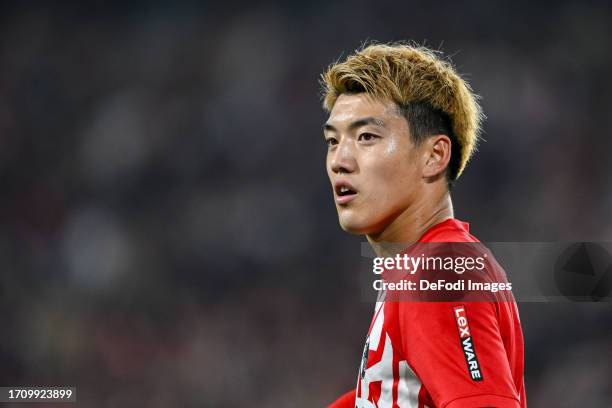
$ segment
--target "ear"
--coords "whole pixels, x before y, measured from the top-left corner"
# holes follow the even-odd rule
[[[445,171],[449,163],[451,155],[451,141],[449,137],[445,135],[436,135],[428,138],[424,141],[425,147],[423,145],[426,156],[426,161],[423,170],[423,177],[428,178],[436,177]]]

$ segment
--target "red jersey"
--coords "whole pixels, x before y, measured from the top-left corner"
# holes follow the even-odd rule
[[[359,407],[420,408],[499,407],[526,408],[526,401],[523,374],[524,362],[523,337],[517,307],[512,295],[509,291],[497,300],[477,302],[401,302],[381,301],[377,302],[364,349],[356,390],[349,392],[332,404],[330,408]],[[420,238],[419,242],[479,242],[469,232],[469,224],[453,219],[449,219],[432,227]],[[505,277],[503,270],[496,262],[495,267]]]

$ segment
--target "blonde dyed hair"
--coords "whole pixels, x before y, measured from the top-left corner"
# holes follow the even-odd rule
[[[332,64],[322,75],[323,99],[323,108],[330,113],[339,95],[364,92],[382,101],[392,101],[402,109],[414,104],[424,104],[447,115],[454,135],[446,135],[459,145],[458,154],[453,180],[459,177],[476,149],[484,117],[476,95],[466,81],[460,77],[451,64],[443,59],[439,53],[415,44],[397,43],[393,44],[375,44],[364,47],[347,57],[345,61]]]

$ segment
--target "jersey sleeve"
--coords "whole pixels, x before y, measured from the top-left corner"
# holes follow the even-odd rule
[[[520,407],[518,394],[514,384],[506,351],[501,337],[497,315],[497,308],[495,302],[401,302],[398,306],[402,353],[419,379],[435,406],[449,408],[473,407],[477,406]]]
[[[340,397],[335,401],[328,406],[328,408],[355,408],[356,392],[355,388]]]

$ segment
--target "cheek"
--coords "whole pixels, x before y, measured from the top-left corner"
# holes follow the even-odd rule
[[[395,143],[390,143],[385,147],[384,152],[368,161],[364,167],[364,174],[368,174],[368,182],[374,203],[383,204],[401,200],[408,196],[415,186],[416,181],[416,167],[410,153],[398,148]]]

